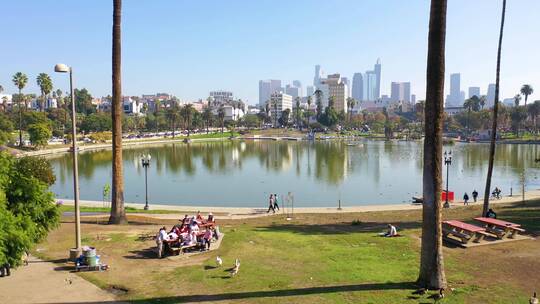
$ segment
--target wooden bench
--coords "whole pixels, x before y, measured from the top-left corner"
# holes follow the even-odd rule
[[[525,232],[525,230],[520,227],[522,225],[518,224],[509,222],[497,219],[485,217],[476,217],[475,220],[484,224],[486,230],[495,234],[500,240],[506,236],[509,238],[514,238],[516,234]]]
[[[460,239],[462,244],[466,244],[472,239],[474,243],[482,241],[485,237],[490,235],[484,231],[487,229],[455,220],[443,221],[443,237],[449,240],[449,235],[455,236]]]

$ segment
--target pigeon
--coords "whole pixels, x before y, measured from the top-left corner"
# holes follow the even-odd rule
[[[235,267],[239,267],[240,266],[240,262],[238,258],[235,260]]]
[[[529,304],[538,304],[540,303],[538,297],[537,299],[537,294],[538,293],[534,292],[532,297],[529,300]]]
[[[223,263],[223,262],[220,256],[218,256],[217,255],[216,260],[217,267],[221,267]]]

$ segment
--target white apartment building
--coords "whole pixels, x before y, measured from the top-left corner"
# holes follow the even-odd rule
[[[270,111],[273,123],[275,120],[281,118],[283,110],[289,109],[292,114],[293,102],[292,96],[281,92],[276,92],[272,94],[271,93],[270,104]]]
[[[143,103],[138,101],[137,100],[130,97],[123,97],[123,109],[125,114],[141,115],[142,113],[143,107]]]
[[[344,111],[345,113],[348,111],[347,106],[347,100],[349,96],[348,93],[348,87],[346,83],[342,79],[339,73],[335,73],[337,74],[332,74],[327,77],[324,81],[328,87],[328,91],[329,97],[334,97],[334,109],[338,112]]]
[[[226,103],[233,100],[233,92],[222,90],[218,90],[216,91],[211,91],[209,96],[212,98],[214,104],[217,105],[225,104]]]

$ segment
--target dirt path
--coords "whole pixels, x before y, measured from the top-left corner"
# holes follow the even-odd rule
[[[31,256],[28,266],[22,266],[12,271],[11,276],[0,278],[0,303],[57,303],[61,302],[65,303],[113,301],[115,299],[113,295],[100,289],[91,283],[83,279],[75,274],[65,270],[55,270],[58,266],[51,262],[43,261]]]

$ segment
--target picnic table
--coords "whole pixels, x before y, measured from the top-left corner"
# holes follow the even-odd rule
[[[490,236],[485,231],[487,229],[478,226],[466,223],[456,220],[449,220],[443,222],[443,236],[447,239],[449,239],[448,235],[452,235],[460,239],[463,244],[467,244],[472,238],[474,242],[479,242],[486,236]]]
[[[517,233],[521,232],[525,232],[525,230],[519,227],[522,225],[514,223],[492,218],[484,217],[476,217],[475,220],[484,224],[486,230],[496,235],[500,240],[506,236],[509,238],[514,238]]]

